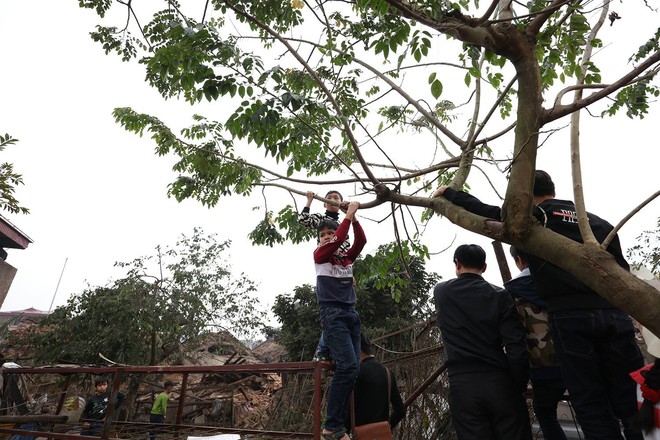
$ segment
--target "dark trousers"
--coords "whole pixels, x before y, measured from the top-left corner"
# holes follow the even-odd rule
[[[632,321],[629,316],[619,309],[587,309],[549,312],[549,320],[556,351],[567,388],[579,423],[585,435],[586,440],[623,440],[619,421],[623,424],[626,440],[642,440],[642,434],[629,431],[629,422],[637,411],[636,398],[636,383],[630,378],[629,373],[643,367],[643,359],[635,339]]]
[[[459,440],[532,440],[532,435],[526,403],[521,393],[517,393],[513,381],[508,372],[504,371],[456,374],[449,377],[450,393],[449,403],[452,422]]]
[[[557,419],[557,407],[559,402],[563,400],[566,387],[562,379],[555,379],[553,380],[532,380],[533,398],[533,409],[540,427],[543,434],[543,438],[547,440],[566,440],[567,438]]]
[[[165,419],[164,415],[160,414],[150,414],[150,423],[154,423],[163,424]],[[149,432],[150,440],[155,440],[156,436],[156,435],[159,430],[158,428],[154,427]]]
[[[354,308],[346,309],[335,307],[322,307],[320,311],[320,317],[323,328],[323,333],[326,345],[336,363],[336,369],[328,391],[327,406],[327,413],[325,427],[328,431],[336,432],[344,429],[344,421],[347,415],[349,398],[353,390],[359,367],[360,341],[360,318]]]

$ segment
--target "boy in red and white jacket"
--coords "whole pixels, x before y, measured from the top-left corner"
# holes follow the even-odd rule
[[[324,220],[318,226],[319,247],[314,251],[314,259],[317,278],[316,290],[325,342],[336,364],[336,369],[328,393],[326,423],[322,434],[324,440],[348,440],[343,423],[348,407],[348,402],[358,372],[360,356],[360,318],[355,309],[356,296],[353,284],[353,265],[366,243],[366,238],[355,214],[359,206],[359,202],[349,202],[345,218],[340,225],[333,221]],[[351,224],[354,232],[354,243],[345,254],[340,251],[340,247],[347,237]]]

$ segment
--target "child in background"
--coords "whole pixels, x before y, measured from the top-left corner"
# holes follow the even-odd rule
[[[111,394],[108,385],[109,381],[107,377],[99,376],[95,380],[95,394],[90,397],[80,417],[83,421],[81,435],[97,436],[100,435],[109,405]],[[118,392],[115,408],[121,405],[124,396]]]
[[[159,394],[156,398],[152,407],[150,418],[150,423],[164,424],[165,418],[167,411],[167,405],[169,396],[173,390],[174,384],[172,381],[167,380],[164,384],[164,391]],[[157,429],[154,429],[149,432],[151,440],[155,440],[156,436]]]

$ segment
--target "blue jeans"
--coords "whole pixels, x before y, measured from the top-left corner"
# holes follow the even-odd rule
[[[586,309],[549,312],[549,321],[557,355],[560,362],[563,376],[579,423],[585,434],[586,440],[623,440],[619,422],[623,424],[626,440],[642,440],[641,433],[630,432],[629,421],[637,413],[636,396],[636,383],[630,378],[629,373],[643,367],[643,359],[635,339],[632,321],[629,316],[619,309]]]
[[[360,354],[360,317],[354,308],[346,309],[335,307],[322,307],[320,311],[320,318],[324,334],[325,343],[336,363],[336,369],[329,388],[327,400],[327,411],[325,429],[334,432],[344,429],[344,421],[347,414],[349,400],[358,373]]]
[[[533,398],[533,409],[542,432],[543,432],[543,438],[547,440],[566,440],[567,438],[557,419],[557,407],[559,402],[563,400],[566,387],[562,379],[556,379],[552,380],[532,380]]]

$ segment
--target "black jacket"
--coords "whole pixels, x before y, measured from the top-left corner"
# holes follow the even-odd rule
[[[569,273],[549,262],[533,255],[527,254],[527,259],[533,279],[540,293],[547,301],[548,311],[594,308],[616,308],[612,304]],[[534,207],[533,215],[540,221],[542,225],[557,233],[577,242],[583,243],[577,222],[574,203],[570,201],[554,199],[547,199]],[[501,219],[501,208],[483,203],[476,198],[466,193],[447,188],[443,196],[453,203],[464,208],[472,213],[499,220]],[[597,240],[601,243],[612,230],[613,226],[606,221],[593,214],[588,213],[589,223]],[[622,268],[628,270],[629,266],[623,256],[619,240],[617,235],[611,242],[607,249]]]
[[[516,385],[522,389],[527,384],[529,371],[528,356],[525,341],[525,332],[510,294],[504,290],[487,282],[479,274],[463,273],[457,278],[438,284],[434,291],[434,295],[438,324],[444,344],[445,360],[449,376],[476,372],[509,371]]]
[[[371,423],[388,420],[392,429],[404,418],[406,411],[397,384],[395,376],[383,365],[371,356],[361,361],[358,376],[354,388],[355,425],[358,426]],[[390,400],[388,403],[387,374],[390,374]],[[350,413],[345,423],[348,432],[350,429]],[[392,406],[392,411],[390,414],[390,402]]]

